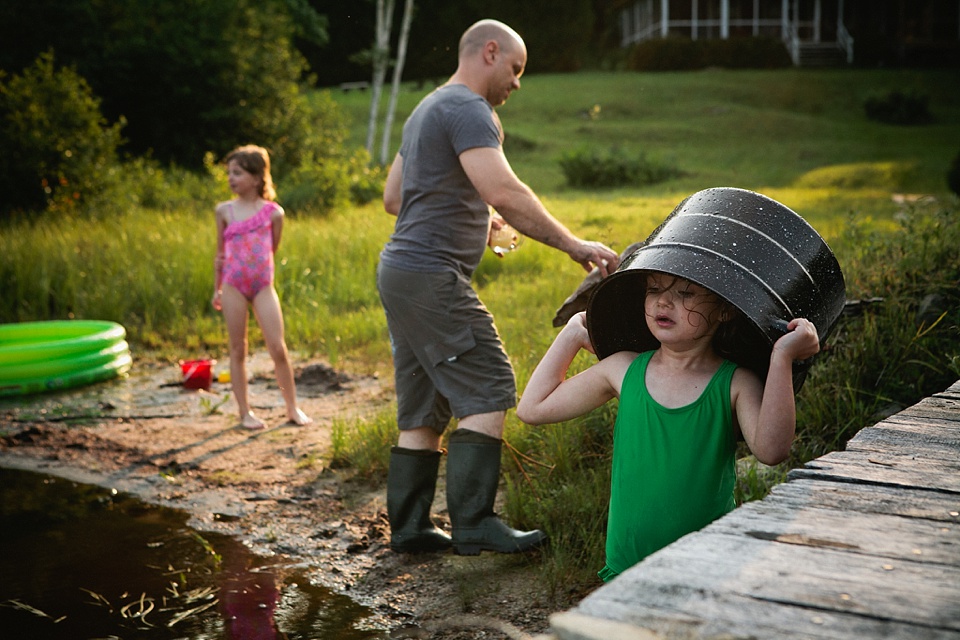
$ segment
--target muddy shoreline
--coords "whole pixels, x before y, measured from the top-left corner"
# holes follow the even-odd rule
[[[350,470],[331,470],[327,465],[332,420],[375,413],[392,401],[392,388],[377,377],[350,377],[316,361],[296,369],[301,405],[316,422],[307,428],[286,424],[282,400],[273,380],[269,360],[251,358],[250,402],[269,428],[255,433],[238,428],[228,385],[214,384],[209,391],[184,390],[178,382],[178,369],[168,363],[138,363],[128,377],[80,389],[0,401],[0,466],[43,473],[124,492],[151,504],[182,510],[190,515],[189,525],[199,531],[213,531],[239,539],[256,554],[290,563],[316,584],[348,596],[371,610],[370,625],[384,631],[384,637],[432,638],[440,640],[483,638],[526,638],[549,631],[549,614],[572,606],[582,594],[551,595],[539,581],[539,556],[483,555],[471,558],[444,554],[400,555],[390,551],[383,489],[352,477]],[[447,526],[441,479],[436,507],[439,524]]]

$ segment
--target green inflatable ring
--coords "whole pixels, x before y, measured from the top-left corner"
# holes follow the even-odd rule
[[[129,352],[129,347],[126,341],[121,341],[98,351],[82,352],[61,358],[26,362],[18,364],[0,366],[0,384],[22,380],[43,378],[62,375],[65,371],[79,371],[95,368],[114,361],[118,357]]]
[[[75,320],[0,324],[0,398],[71,388],[105,380],[127,373],[133,364],[126,339],[126,330],[115,322],[91,320]]]
[[[132,358],[130,354],[126,353],[103,365],[96,367],[56,376],[35,379],[21,380],[14,383],[0,383],[0,397],[18,396],[67,389],[90,384],[111,379],[127,372],[132,365]]]
[[[125,339],[126,333],[124,327],[114,322],[95,320],[66,320],[60,321],[26,322],[22,323],[0,324],[0,367],[52,359],[59,359],[102,349],[113,345]]]

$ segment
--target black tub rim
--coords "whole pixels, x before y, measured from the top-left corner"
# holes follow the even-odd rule
[[[694,282],[733,304],[742,314],[739,348],[750,354],[720,353],[725,357],[749,368],[765,380],[773,343],[785,333],[788,321],[794,317],[808,317],[817,327],[822,345],[837,324],[845,302],[845,281],[835,255],[813,226],[790,208],[765,195],[736,187],[713,187],[686,197],[651,234],[643,245],[624,260],[615,272],[602,280],[592,292],[587,304],[586,324],[591,343],[598,358],[602,359],[618,351],[647,351],[660,347],[646,325],[643,310],[647,272],[656,271]],[[769,274],[759,273],[733,257],[707,247],[678,241],[674,238],[659,240],[676,218],[702,215],[710,223],[729,222],[763,238],[791,260],[793,272],[803,274],[801,305],[771,284]],[[687,206],[694,207],[718,200],[724,201],[724,207],[736,210],[737,203],[744,202],[742,219],[757,215],[765,228],[789,228],[804,241],[792,249],[780,238],[731,216],[715,212],[687,211]],[[808,360],[794,366],[795,388],[799,389],[812,362]],[[625,314],[636,319],[610,320],[609,315]],[[815,266],[820,272],[823,282],[810,272]],[[692,273],[688,264],[699,264],[699,271]],[[688,218],[677,226],[683,230]]]

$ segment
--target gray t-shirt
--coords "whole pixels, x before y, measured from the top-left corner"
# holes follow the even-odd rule
[[[479,263],[486,245],[489,227],[489,209],[466,175],[459,161],[459,155],[468,149],[482,147],[500,147],[504,138],[497,114],[486,100],[463,85],[444,85],[424,98],[405,122],[400,150],[403,161],[401,204],[393,235],[381,253],[381,263],[397,269],[420,272],[435,272],[454,269],[470,277]]]

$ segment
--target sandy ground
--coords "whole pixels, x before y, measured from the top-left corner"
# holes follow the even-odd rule
[[[402,555],[390,552],[384,490],[352,478],[350,470],[328,468],[332,421],[376,412],[393,400],[392,381],[347,376],[318,361],[296,367],[301,406],[316,422],[304,428],[287,424],[283,404],[272,374],[272,364],[265,355],[255,355],[249,360],[251,405],[269,427],[256,433],[239,428],[228,385],[215,383],[209,391],[184,390],[177,365],[138,362],[126,378],[69,391],[0,401],[0,466],[39,471],[132,494],[149,503],[173,507],[191,513],[190,526],[202,531],[216,531],[237,537],[258,554],[286,559],[302,567],[311,581],[352,597],[372,610],[371,624],[393,638],[471,639],[476,638],[525,638],[549,631],[549,614],[572,606],[578,594],[548,595],[538,580],[538,555],[508,556],[485,553],[475,558],[445,554]],[[449,528],[441,483],[435,505],[439,525]]]

